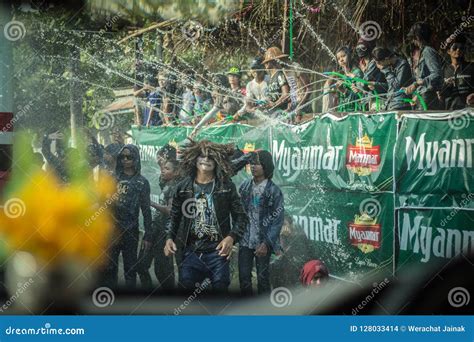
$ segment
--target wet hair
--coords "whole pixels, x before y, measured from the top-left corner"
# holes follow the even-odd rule
[[[344,52],[347,57],[348,63],[349,70],[350,69],[352,69],[353,65],[352,56],[352,52],[350,48],[351,47],[346,46],[342,46],[338,48],[336,52],[336,56],[339,52]]]
[[[466,46],[467,40],[465,35],[463,34],[458,34],[453,40],[449,40],[448,49],[449,50],[455,45],[459,46],[460,44],[464,49]]]
[[[157,153],[157,157],[162,157],[166,159],[168,161],[176,160],[177,158],[177,153],[176,148],[170,145],[171,144],[167,144],[160,148]]]
[[[212,83],[217,86],[226,88],[230,88],[230,83],[229,85],[228,79],[225,75],[219,74],[215,74],[212,78]]]
[[[91,158],[95,157],[102,158],[103,156],[103,145],[93,143],[87,146],[87,153],[90,159]]]
[[[431,27],[426,23],[424,22],[416,22],[411,28],[408,34],[408,38],[411,39],[416,38],[422,42],[422,43],[427,44],[431,41],[430,40],[432,33]]]
[[[360,38],[355,48],[356,55],[360,58],[361,58],[369,57],[370,59],[371,54],[375,47],[375,41],[368,41],[362,38]]]
[[[227,115],[234,115],[239,110],[241,105],[237,99],[231,96],[227,95],[223,97],[223,107],[226,106],[227,108],[221,110],[221,112]],[[224,106],[224,102],[228,104]]]
[[[378,47],[373,50],[372,55],[375,61],[379,62],[389,58],[396,54],[395,53],[389,49],[384,47]]]
[[[263,64],[262,65],[263,58],[261,57],[257,57],[251,62],[250,69],[253,70],[264,71],[265,68]]]
[[[104,148],[105,152],[115,158],[117,157],[122,147],[122,145],[118,143],[112,143],[108,145]]]
[[[264,172],[264,175],[266,179],[271,179],[273,176],[274,166],[273,159],[271,153],[265,150],[257,150],[256,153],[257,156],[257,160],[262,167]]]
[[[156,77],[151,76],[147,76],[144,83],[146,83],[153,87],[156,87],[157,85],[157,81]]]
[[[220,144],[212,142],[208,140],[196,141],[191,140],[188,144],[184,146],[181,152],[181,166],[180,170],[183,176],[187,176],[189,175],[194,178],[197,173],[197,168],[196,166],[197,158],[203,154],[207,154],[216,164],[215,173],[217,178],[221,181],[232,176],[233,172],[231,161],[230,159],[234,152],[234,144]]]

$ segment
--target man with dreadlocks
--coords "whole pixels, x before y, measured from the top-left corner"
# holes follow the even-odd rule
[[[226,292],[230,282],[229,260],[233,245],[241,238],[247,226],[248,220],[235,186],[230,179],[233,174],[232,164],[230,160],[235,148],[231,145],[219,144],[204,140],[199,142],[191,141],[181,152],[181,169],[187,176],[177,187],[172,204],[166,244],[164,250],[167,256],[174,254],[177,250],[175,241],[181,221],[184,220],[185,240],[183,244],[185,249],[183,260],[180,266],[179,279],[180,286],[187,290],[193,290],[197,285],[209,277],[213,291]]]

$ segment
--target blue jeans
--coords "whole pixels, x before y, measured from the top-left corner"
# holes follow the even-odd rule
[[[229,261],[224,257],[218,255],[218,251],[214,251],[207,253],[203,253],[195,252],[188,248],[185,251],[179,274],[179,282],[181,287],[187,290],[193,290],[207,278],[210,280],[213,291],[222,292],[226,292],[230,283],[230,276]]]
[[[240,246],[238,259],[239,265],[239,277],[241,294],[247,296],[252,295],[252,271],[255,259],[257,275],[257,290],[258,294],[269,293],[271,288],[270,283],[270,258],[271,252],[267,251],[267,255],[260,257],[255,256],[255,250],[244,246]]]

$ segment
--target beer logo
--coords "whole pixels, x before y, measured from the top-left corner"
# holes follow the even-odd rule
[[[347,151],[346,160],[346,167],[351,171],[355,173],[360,176],[368,176],[373,172],[378,170],[380,163],[380,145],[373,146],[373,139],[370,139],[366,133],[362,138],[357,138],[355,146],[349,144]]]
[[[177,151],[179,150],[179,146],[177,142],[176,143],[175,139],[171,140],[167,143],[172,147],[174,147]]]
[[[250,152],[256,151],[255,150],[255,143],[246,143],[242,151],[243,152],[246,154]],[[250,175],[251,173],[250,165],[248,163],[245,167],[246,173]]]
[[[255,143],[246,143],[244,146],[243,150],[242,150],[245,154],[251,152],[255,151]]]
[[[376,249],[379,249],[381,245],[381,225],[377,223],[377,219],[370,217],[367,213],[363,213],[360,215],[355,215],[354,222],[349,222],[349,238],[352,245],[360,249],[364,253],[368,253],[372,252]]]

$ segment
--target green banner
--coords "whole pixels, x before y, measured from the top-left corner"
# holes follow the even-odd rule
[[[393,194],[389,193],[370,194],[350,191],[351,187],[359,189],[376,189],[384,177],[390,179],[390,167],[383,166],[390,164],[392,152],[382,151],[377,147],[376,169],[364,163],[365,173],[360,175],[346,166],[347,155],[352,146],[357,146],[356,153],[373,153],[374,141],[382,145],[389,145],[389,139],[396,127],[394,115],[377,115],[372,117],[350,117],[342,120],[329,117],[318,119],[299,127],[278,127],[272,126],[254,127],[243,125],[228,125],[208,127],[200,132],[196,139],[207,139],[221,143],[234,143],[246,152],[258,149],[272,150],[276,166],[274,180],[281,188],[285,197],[285,209],[305,231],[310,240],[313,241],[319,257],[326,262],[332,274],[347,279],[354,279],[368,272],[391,272],[393,267]],[[170,143],[178,148],[190,132],[190,128],[180,127],[165,127],[146,130],[132,130],[141,153],[143,175],[150,180],[153,200],[157,200],[159,193],[159,170],[156,164],[156,153],[163,145]],[[303,152],[300,156],[313,163],[314,168],[300,164],[290,163],[290,167],[296,166],[295,172],[289,178],[284,165],[286,158],[295,158],[284,153],[293,153],[298,148],[311,152],[311,148],[304,149],[316,145],[313,160]],[[247,169],[232,179],[238,187],[243,180],[251,176]],[[283,151],[282,167],[278,167],[280,155],[271,147],[272,143]],[[319,159],[322,165],[334,164],[332,170],[318,169]],[[318,179],[324,179],[326,185],[320,187]],[[339,126],[342,134],[337,133]]]
[[[262,149],[271,150],[275,165],[274,180],[281,188],[285,197],[285,209],[303,229],[314,244],[320,258],[326,262],[332,274],[347,279],[355,279],[372,272],[389,272],[393,270],[394,255],[398,255],[398,269],[410,263],[424,263],[439,259],[448,260],[466,246],[473,248],[473,238],[474,200],[474,173],[473,168],[474,120],[472,114],[458,112],[437,114],[408,114],[399,119],[395,113],[373,114],[353,114],[340,118],[327,115],[298,126],[282,124],[257,127],[235,124],[206,127],[196,137],[222,143],[233,143],[246,152]],[[150,180],[153,198],[159,194],[159,172],[155,158],[157,150],[168,142],[178,147],[192,131],[191,127],[159,127],[145,130],[133,129],[133,136],[141,151],[143,174]],[[247,168],[232,179],[238,187],[244,179],[251,176]],[[393,234],[397,226],[398,239]]]
[[[451,209],[425,210],[403,209],[397,210],[399,256],[397,262],[397,270],[402,269],[407,266],[416,263],[449,262],[450,259],[457,256],[461,253],[466,253],[474,251],[474,210]],[[473,193],[470,200],[474,199]]]
[[[374,195],[362,193],[340,192],[316,192],[290,187],[282,187],[285,198],[285,211],[293,216],[295,222],[301,226],[310,240],[314,243],[318,259],[324,260],[332,274],[347,279],[356,279],[369,273],[378,272],[391,273],[393,266],[393,195],[386,193]]]
[[[392,191],[392,159],[397,127],[395,114],[376,114],[372,115],[354,114],[342,118],[338,118],[328,115],[303,125],[294,127],[277,126],[272,128],[271,148],[274,159],[275,166],[278,171],[275,175],[276,184],[289,185],[301,184],[314,189],[327,189],[371,192]]]
[[[396,207],[451,207],[474,208],[474,201],[464,202],[465,197],[474,192],[474,115],[461,112],[458,114],[454,113],[442,114],[407,115],[402,118],[397,142],[395,170],[397,189]]]

